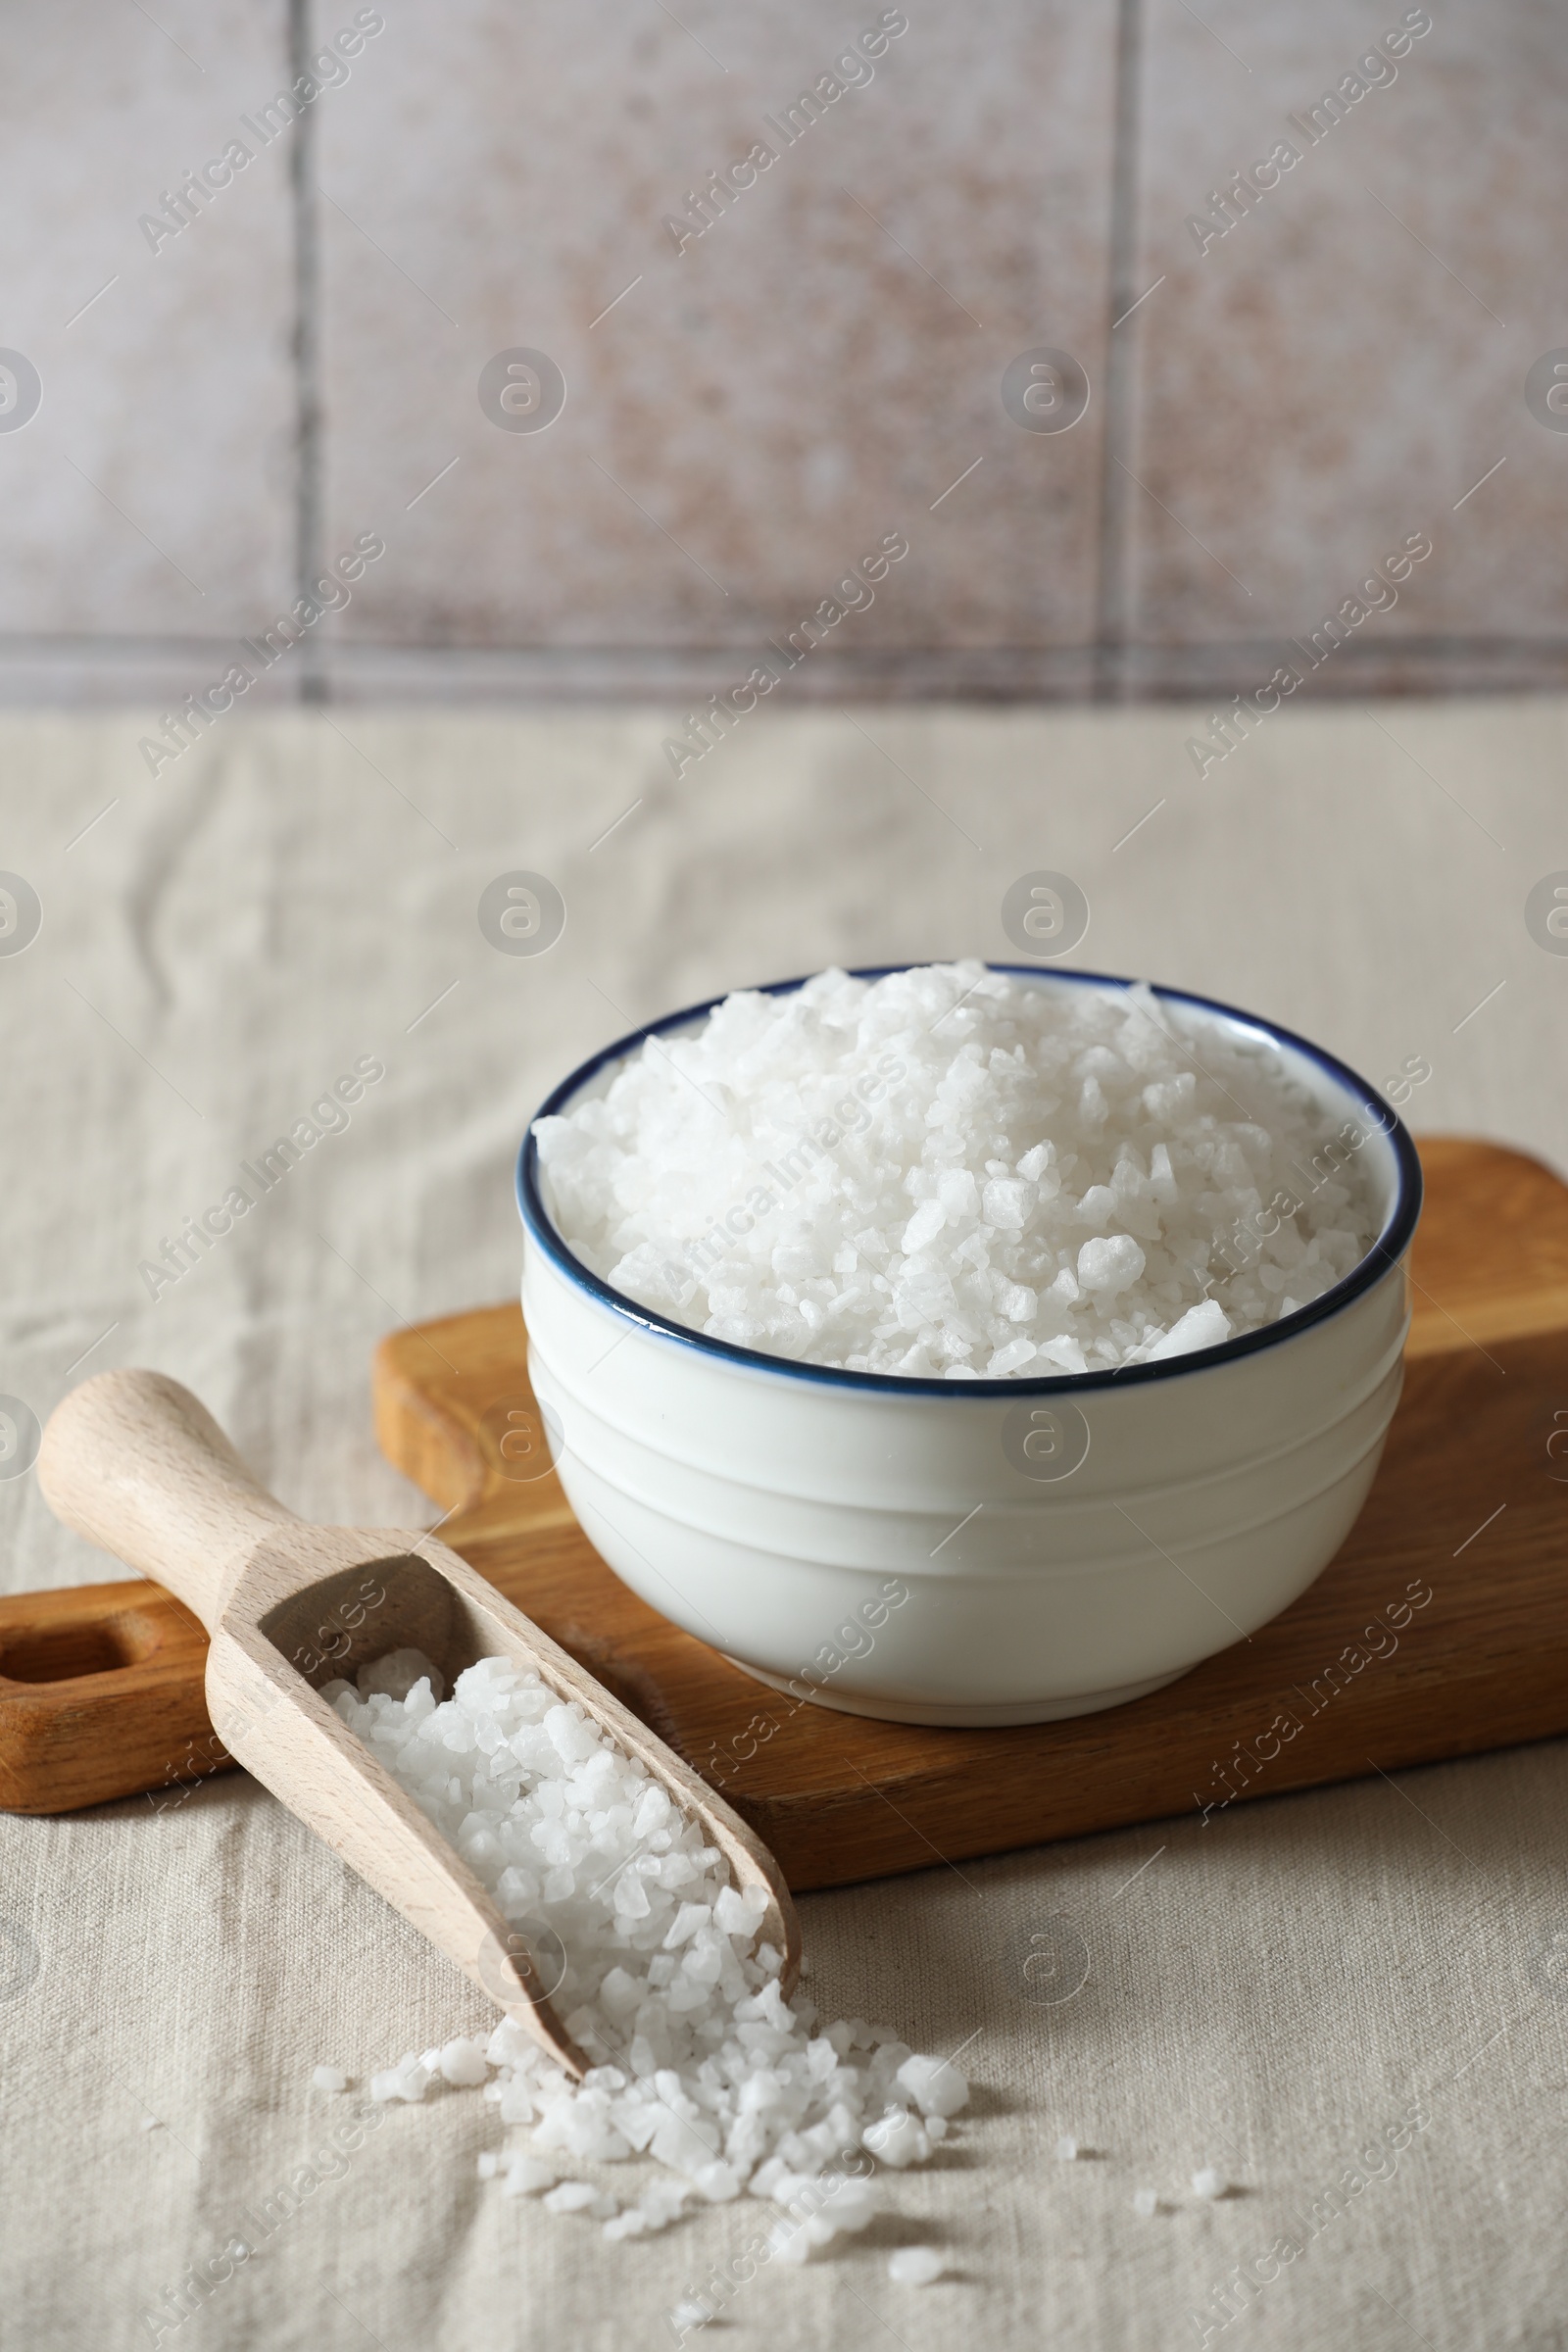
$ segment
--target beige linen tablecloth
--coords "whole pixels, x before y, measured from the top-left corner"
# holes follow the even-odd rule
[[[1009,953],[998,907],[1013,877],[1042,866],[1075,876],[1093,906],[1079,963],[1189,985],[1282,1018],[1381,1079],[1412,1055],[1433,1067],[1409,1107],[1417,1128],[1479,1130],[1568,1163],[1561,1019],[1568,965],[1526,933],[1526,892],[1568,861],[1559,703],[1286,711],[1201,780],[1185,745],[1200,713],[854,712],[755,719],[675,781],[662,714],[230,718],[153,782],[136,757],[139,720],[7,719],[0,728],[4,865],[38,892],[42,931],[0,966],[5,1045],[3,1388],[44,1416],[74,1379],[116,1363],[149,1362],[190,1383],[292,1505],[351,1522],[431,1515],[376,1455],[368,1414],[368,1355],[390,1325],[508,1294],[519,1263],[510,1165],[527,1112],[559,1073],[637,1021],[732,986],[826,964]],[[807,2271],[763,2270],[726,2303],[721,2344],[1156,2348],[1209,2340],[1298,2348],[1562,2345],[1568,2017],[1543,1957],[1568,1921],[1568,1754],[1556,1743],[806,1899],[816,1999],[964,2058],[976,2089],[952,2151],[897,2182],[894,2213]],[[230,1776],[161,1815],[135,1800],[62,1821],[0,1819],[0,2034],[5,2043],[4,2340],[74,2352],[153,2341],[160,2298],[237,2236],[256,2250],[164,2343],[240,2352],[651,2346],[674,2340],[664,2315],[768,2218],[753,2203],[717,2208],[651,2242],[614,2244],[475,2177],[499,2127],[474,2092],[393,2110],[346,2155],[300,2175],[380,2064],[484,2019],[478,1996],[264,1793]],[[154,1301],[137,1268],[359,1055],[386,1074],[229,1239]],[[0,1484],[6,1582],[16,1590],[114,1573],[54,1525],[27,1476]],[[475,921],[484,885],[518,867],[548,874],[567,904],[564,936],[538,958],[497,954]],[[1085,1940],[1091,1974],[1074,2000],[1026,1998],[1015,1938],[1059,1916]],[[890,2248],[920,2237],[944,2247],[954,2276],[922,2293],[889,2282]],[[1223,2334],[1216,2291],[1240,2263],[1274,2275]],[[1238,2185],[1208,2204],[1188,2183],[1206,2162]],[[310,2087],[322,2059],[356,2078],[341,2099]],[[1091,2162],[1053,2160],[1064,2132],[1096,2151]],[[1149,2220],[1131,2202],[1146,2184],[1169,2200]]]

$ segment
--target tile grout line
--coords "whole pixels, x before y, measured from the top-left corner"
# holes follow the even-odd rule
[[[295,121],[290,158],[290,183],[293,220],[295,319],[292,342],[296,392],[295,571],[297,596],[308,596],[320,569],[321,528],[321,456],[319,228],[316,196],[316,109],[304,108]],[[312,0],[286,0],[290,82],[308,73],[312,43]],[[324,668],[315,639],[307,639],[299,674],[299,700],[308,705],[329,700]]]
[[[473,690],[472,669],[502,682],[487,689],[498,703],[679,699],[710,688],[726,649],[705,643],[655,647],[609,642],[567,647],[463,643],[433,647],[387,638],[336,642],[317,648],[327,700],[336,700],[382,664],[398,663],[400,690],[438,703]],[[1008,641],[964,648],[911,642],[882,648],[866,659],[821,650],[820,685],[801,689],[813,704],[861,695],[890,706],[934,700],[1072,707],[1087,699],[1074,681],[1092,666],[1096,647],[1081,640],[1020,647]],[[168,699],[193,659],[232,659],[233,634],[141,636],[98,630],[72,636],[0,630],[0,709],[45,710],[122,706],[126,696]],[[1317,699],[1327,709],[1391,692],[1385,676],[1394,668],[1399,689],[1446,703],[1468,696],[1562,693],[1568,686],[1568,638],[1435,636],[1397,640],[1396,661],[1350,644],[1342,649],[1339,685],[1331,678]],[[1123,678],[1117,702],[1209,707],[1253,682],[1257,662],[1275,660],[1279,639],[1226,638],[1184,647],[1124,636],[1114,647]],[[1462,686],[1450,682],[1454,666],[1492,665]],[[296,698],[269,692],[268,705],[286,708]],[[1417,662],[1432,672],[1410,686]],[[932,675],[949,679],[933,695]]]
[[[1137,344],[1136,329],[1120,342],[1107,333],[1104,351],[1104,418],[1102,423],[1092,700],[1102,703],[1123,699],[1131,505],[1128,478],[1117,461],[1130,456]],[[1143,0],[1117,0],[1106,319],[1119,318],[1136,305],[1142,61],[1144,38]]]

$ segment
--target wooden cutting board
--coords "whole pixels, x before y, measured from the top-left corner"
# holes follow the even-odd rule
[[[1164,1690],[1131,1705],[1073,1721],[1008,1730],[928,1730],[858,1719],[781,1697],[657,1615],[606,1568],[578,1529],[553,1472],[528,1478],[526,1341],[515,1304],[481,1308],[394,1334],[379,1347],[372,1374],[377,1433],[386,1455],[449,1512],[440,1534],[710,1780],[768,1841],[796,1889],[882,1876],[1172,1814],[1213,1818],[1235,1801],[1568,1733],[1568,1190],[1539,1162],[1500,1148],[1453,1138],[1422,1143],[1429,1198],[1412,1257],[1415,1312],[1404,1394],[1369,1503],[1334,1564],[1284,1616]],[[201,1629],[145,1583],[0,1602],[0,1802],[19,1810],[59,1810],[152,1786],[165,1805],[225,1758],[202,1749]],[[6,1711],[27,1697],[55,1724],[19,1768]],[[79,1672],[119,1643],[137,1661],[108,1672]],[[43,1672],[49,1642],[71,1682],[10,1679]],[[38,1626],[44,1603],[63,1610],[56,1631]]]

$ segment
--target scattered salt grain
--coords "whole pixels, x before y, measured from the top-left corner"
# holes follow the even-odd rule
[[[917,2054],[909,2057],[899,2070],[896,2080],[914,2101],[924,2115],[949,2118],[967,2104],[968,2082],[949,2061]]]
[[[1060,2136],[1055,2144],[1054,2153],[1057,2161],[1072,2162],[1078,2159],[1080,2152],[1079,2142],[1074,2136],[1068,2134]]]
[[[783,1357],[914,1377],[1036,1378],[1167,1359],[1263,1326],[1322,1296],[1366,1254],[1378,1223],[1357,1151],[1365,1131],[1327,1110],[1272,1045],[1137,988],[1033,985],[969,961],[859,980],[830,969],[789,995],[733,994],[693,1033],[646,1043],[599,1097],[535,1126],[555,1217],[575,1254],[618,1291],[692,1330]]]
[[[396,2099],[416,2104],[422,2101],[435,2072],[416,2055],[410,2054],[394,2067],[371,2075],[368,2095],[377,2103]]]
[[[548,2191],[542,2201],[545,2208],[553,2213],[562,2214],[592,2210],[605,2205],[608,2214],[613,2214],[616,2208],[613,2200],[606,2198],[587,2181],[564,2180]]]
[[[600,2219],[612,2240],[657,2234],[694,2204],[759,2195],[782,2210],[771,2240],[775,2258],[793,2263],[866,2226],[883,2205],[881,2181],[860,2176],[874,2162],[896,2172],[927,2159],[969,2094],[953,2061],[914,2051],[889,2029],[858,2018],[827,2025],[805,1994],[783,1995],[778,1949],[754,1943],[767,1905],[758,1890],[732,1887],[722,1855],[647,1772],[532,1674],[487,1658],[461,1674],[448,1699],[431,1663],[406,1651],[322,1695],[437,1826],[523,1934],[559,1936],[564,1966],[552,2004],[591,2066],[574,2083],[515,2018],[502,2018],[484,2043],[460,2036],[371,2076],[371,2098],[418,2103],[433,2084],[480,2085],[506,2127],[530,2127],[528,2150],[509,2146],[480,2170],[510,2196],[541,2195],[547,2211]],[[665,2169],[621,2201],[557,2173],[578,2163],[633,2163],[645,2158]]]
[[[1132,2202],[1135,2213],[1144,2218],[1153,2217],[1159,2210],[1159,2199],[1156,2191],[1149,2188],[1141,2188],[1135,2192]]]
[[[1200,2198],[1207,2200],[1217,2200],[1226,2194],[1227,2182],[1223,2175],[1213,2167],[1204,2167],[1192,2176],[1192,2185],[1195,2193]]]
[[[884,2163],[896,2169],[903,2169],[929,2156],[931,2143],[927,2130],[904,2107],[893,2107],[881,2118],[867,2126],[862,2135],[863,2144]]]
[[[553,2168],[519,2152],[509,2152],[501,2155],[492,2154],[490,2177],[494,2177],[498,2168],[503,2172],[503,2193],[513,2197],[539,2194],[555,2186],[557,2177]],[[481,2172],[485,2160],[480,2157]]]
[[[483,2084],[488,2079],[488,2068],[483,2042],[458,2037],[446,2044],[439,2053],[439,2070],[445,2081],[455,2085],[471,2087]]]
[[[941,2277],[947,2269],[946,2259],[939,2250],[927,2245],[914,2245],[898,2248],[889,2258],[888,2273],[889,2278],[898,2283],[918,2286],[928,2285]]]
[[[329,2065],[321,2064],[313,2069],[312,2083],[315,2088],[326,2092],[339,2093],[347,2088],[350,2078],[344,2071]]]
[[[768,2188],[774,2202],[785,2206],[790,2218],[775,2225],[767,2239],[772,2260],[802,2264],[841,2233],[859,2233],[883,2208],[881,2189],[875,2180],[840,2174],[816,2178],[784,2174]]]
[[[690,2192],[684,2184],[672,2180],[656,2179],[643,2190],[638,2207],[650,2229],[661,2230],[680,2217]]]

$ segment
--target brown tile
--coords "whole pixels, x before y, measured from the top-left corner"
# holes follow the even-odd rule
[[[773,23],[734,5],[577,9],[515,14],[493,0],[462,0],[438,16],[390,24],[341,106],[321,118],[329,551],[369,527],[390,550],[337,628],[340,642],[492,647],[749,648],[807,614],[886,533],[903,532],[912,551],[831,641],[868,658],[911,648],[1035,648],[1081,644],[1093,631],[1113,10],[1009,0],[978,21],[915,11],[907,30],[790,148],[762,122],[831,69],[849,34],[878,24],[875,0],[851,13],[811,0]],[[999,378],[1016,353],[1041,343],[1066,347],[1086,366],[1096,392],[1081,424],[1061,436],[1019,431],[1001,408]],[[543,349],[564,372],[567,404],[547,431],[502,431],[481,413],[476,383],[491,355],[515,347]],[[662,222],[710,171],[744,156],[759,137],[780,150],[776,161],[682,252]]]
[[[1411,533],[1428,533],[1434,550],[1398,590],[1398,604],[1358,624],[1317,685],[1443,683],[1455,633],[1499,643],[1493,666],[1505,678],[1509,641],[1559,638],[1568,620],[1568,574],[1560,558],[1568,513],[1568,435],[1542,428],[1524,406],[1525,371],[1540,353],[1568,342],[1560,299],[1560,231],[1544,192],[1568,126],[1568,64],[1553,12],[1538,0],[1501,18],[1469,0],[1436,10],[1432,28],[1318,140],[1291,127],[1405,16],[1394,3],[1373,15],[1343,0],[1311,10],[1252,11],[1232,0],[1205,0],[1200,16],[1177,0],[1152,0],[1143,60],[1139,286],[1165,280],[1115,334],[1131,336],[1135,425],[1124,459],[1142,487],[1129,491],[1128,601],[1130,633],[1154,650],[1144,674],[1181,682],[1183,663],[1157,653],[1308,633]],[[1207,213],[1209,191],[1288,137],[1301,158],[1202,252],[1186,217]]]
[[[24,428],[0,432],[0,520],[8,556],[0,581],[0,629],[44,635],[205,638],[254,628],[286,598],[292,561],[294,403],[289,348],[294,315],[286,135],[257,155],[195,220],[153,250],[138,223],[186,172],[221,155],[244,114],[266,103],[286,77],[285,8],[167,0],[153,14],[66,1],[24,28],[18,19],[4,41],[7,127],[0,149],[0,219],[4,220],[6,305],[0,341],[29,359],[42,384],[41,406]]]

